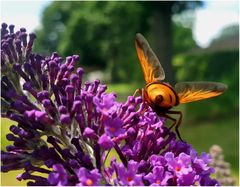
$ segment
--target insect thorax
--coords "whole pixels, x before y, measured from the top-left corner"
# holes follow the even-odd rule
[[[152,108],[159,108],[164,110],[165,109],[169,109],[179,104],[179,99],[177,94],[170,85],[169,85],[165,83],[155,82],[147,85],[146,84],[145,91],[145,99]]]

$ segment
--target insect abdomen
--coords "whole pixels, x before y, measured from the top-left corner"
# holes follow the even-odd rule
[[[147,102],[151,102],[150,105],[151,107],[151,105],[156,108],[169,109],[179,104],[179,100],[178,96],[171,86],[164,83],[150,83],[152,84],[148,84],[145,89],[149,101]]]

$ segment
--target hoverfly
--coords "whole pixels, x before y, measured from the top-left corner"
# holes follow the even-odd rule
[[[164,117],[173,121],[173,123],[169,129],[175,126],[176,132],[180,140],[182,140],[178,129],[181,123],[182,117],[181,111],[173,111],[169,109],[180,104],[192,102],[209,98],[217,96],[223,93],[227,88],[226,84],[215,82],[185,82],[177,83],[174,88],[169,83],[162,82],[165,78],[165,74],[163,69],[157,57],[146,40],[140,33],[136,34],[135,45],[138,57],[143,71],[144,77],[146,84],[145,88],[136,90],[135,94],[139,93],[147,104],[160,116]],[[179,119],[177,120],[168,115],[170,114],[175,114],[179,115]]]

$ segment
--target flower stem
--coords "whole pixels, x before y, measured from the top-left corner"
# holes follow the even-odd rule
[[[118,154],[122,162],[127,169],[128,162],[126,158],[123,154],[121,150],[117,144],[115,143],[114,147]]]

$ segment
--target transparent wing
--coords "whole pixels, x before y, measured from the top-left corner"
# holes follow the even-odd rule
[[[183,82],[181,83],[177,83],[175,86],[175,90],[177,93],[179,97],[179,102],[182,103],[186,103],[201,100],[209,98],[215,97],[223,93],[227,88],[227,87],[225,84],[216,82]]]
[[[146,39],[139,33],[137,35],[136,33],[135,45],[138,57],[143,71],[145,80],[147,84],[155,81],[159,81],[164,80],[165,76],[164,70],[163,69],[157,57],[153,51],[150,47]]]

